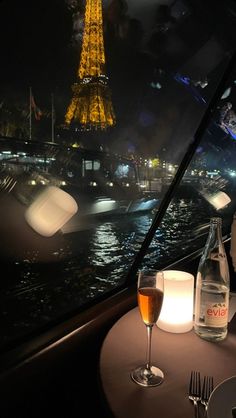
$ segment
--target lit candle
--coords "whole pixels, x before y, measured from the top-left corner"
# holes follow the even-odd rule
[[[175,270],[168,270],[164,271],[164,298],[161,312],[157,323],[158,327],[166,331],[177,333],[189,332],[193,326],[193,307],[194,285],[194,276],[191,274],[186,272]]]

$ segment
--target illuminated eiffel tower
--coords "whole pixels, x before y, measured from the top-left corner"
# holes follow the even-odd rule
[[[108,85],[108,78],[105,74],[105,58],[103,32],[102,0],[86,0],[85,18],[83,38],[79,69],[78,68],[77,81],[72,85],[73,96],[70,104],[67,110],[65,118],[65,123],[69,126],[72,122],[84,130],[97,129],[104,130],[115,125],[115,118],[110,91]]]

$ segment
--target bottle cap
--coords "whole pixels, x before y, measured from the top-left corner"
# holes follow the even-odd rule
[[[212,217],[210,220],[211,223],[215,224],[220,223],[218,224],[222,224],[222,218],[218,217]]]

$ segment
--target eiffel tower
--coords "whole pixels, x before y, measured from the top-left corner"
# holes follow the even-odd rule
[[[65,120],[66,125],[75,124],[83,130],[92,130],[90,129],[104,130],[115,125],[115,116],[111,99],[110,90],[108,84],[108,78],[105,73],[105,57],[103,33],[102,0],[86,0],[85,19],[80,63],[77,75],[77,81],[72,85],[73,96],[66,113]]]

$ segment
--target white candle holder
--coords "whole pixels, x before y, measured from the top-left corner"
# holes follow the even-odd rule
[[[194,287],[194,276],[191,274],[183,271],[173,270],[163,271],[164,275],[164,298],[161,312],[157,323],[158,327],[166,331],[176,333],[182,333],[190,331],[193,326],[193,309]]]

